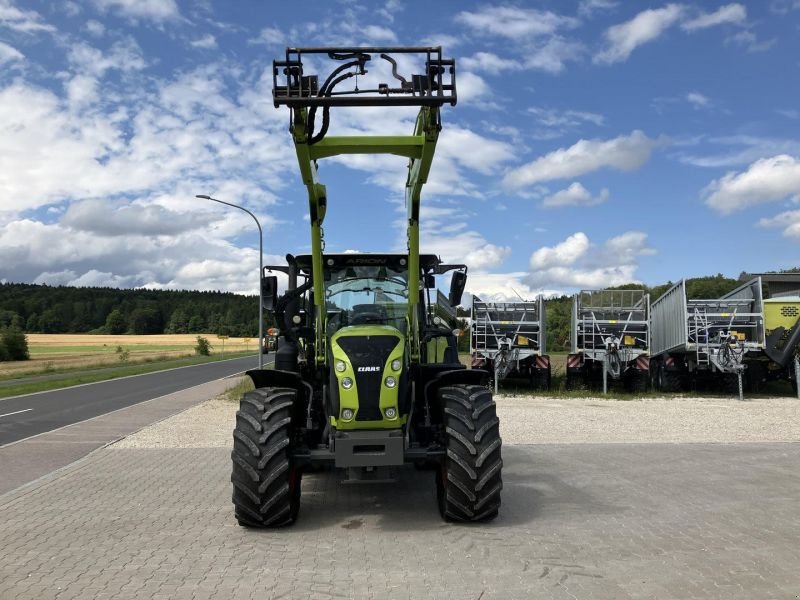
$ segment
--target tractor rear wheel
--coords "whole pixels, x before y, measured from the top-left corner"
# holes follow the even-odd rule
[[[285,388],[260,388],[245,394],[240,403],[240,409],[236,415],[236,426],[233,433],[234,443],[232,454],[232,467],[233,499],[236,519],[241,526],[263,528],[289,525],[295,521],[299,510],[301,474],[291,458],[291,448],[292,411],[296,398],[296,390]]]
[[[502,478],[501,440],[495,402],[490,391],[479,385],[454,385],[440,388],[439,396],[444,412],[446,454],[437,474],[437,495],[440,513],[446,521],[487,521],[497,516],[501,502]]]

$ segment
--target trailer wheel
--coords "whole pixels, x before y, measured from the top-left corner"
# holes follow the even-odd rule
[[[300,501],[301,472],[293,463],[291,456],[292,445],[291,436],[292,409],[296,399],[296,391],[288,388],[261,388],[245,394],[240,403],[240,409],[236,415],[236,426],[233,433],[234,443],[232,454],[232,466],[233,500],[236,518],[240,526],[263,528],[289,525],[297,519]]]
[[[745,390],[749,393],[760,393],[764,386],[766,378],[766,369],[762,363],[758,362],[753,362],[748,364],[744,374],[744,382]]]
[[[681,374],[673,371],[669,371],[664,367],[663,363],[659,363],[656,372],[656,386],[659,391],[668,392],[677,392],[681,390],[682,386],[682,379]]]
[[[529,379],[529,384],[532,389],[537,390],[549,390],[551,385],[551,370],[535,369],[531,371]]]
[[[642,393],[648,391],[649,381],[649,373],[646,371],[641,371],[637,369],[631,369],[626,379],[626,386],[628,390],[634,393]]]
[[[578,391],[585,390],[587,386],[585,375],[582,373],[572,373],[568,371],[566,377],[566,389],[569,391]]]
[[[439,397],[444,414],[446,455],[436,475],[437,497],[440,514],[447,521],[473,522],[491,520],[497,516],[501,502],[502,478],[501,440],[495,402],[492,397],[492,393],[482,386],[470,385],[454,385],[440,388]]]

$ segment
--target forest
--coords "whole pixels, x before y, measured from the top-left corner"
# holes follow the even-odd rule
[[[167,291],[163,290],[74,287],[11,283],[2,283],[0,287],[0,328],[17,328],[29,333],[107,333],[114,334],[211,333],[242,337],[256,337],[258,333],[258,297],[215,291]],[[265,327],[272,326],[271,315],[265,314]]]

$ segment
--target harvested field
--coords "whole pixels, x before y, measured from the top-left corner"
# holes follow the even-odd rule
[[[0,376],[21,376],[65,369],[161,360],[193,355],[197,336],[201,335],[210,341],[213,354],[222,351],[222,341],[214,334],[117,335],[61,334],[27,334],[31,360],[0,363]],[[232,338],[224,339],[225,352],[238,352],[257,349],[257,338]],[[127,358],[123,360],[120,356],[127,351]]]

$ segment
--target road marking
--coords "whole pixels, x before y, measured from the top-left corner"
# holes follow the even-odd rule
[[[80,387],[89,386],[136,377],[141,377],[175,370],[192,368],[235,361],[250,358],[249,354],[248,356],[216,361],[212,361],[185,366],[175,367],[143,373],[92,382],[57,388],[13,396],[4,397],[0,398],[0,403],[9,400],[16,399],[28,396],[32,396]],[[257,354],[253,355],[257,359]],[[273,364],[265,362],[264,364]],[[258,369],[255,365],[254,369]],[[240,373],[238,372],[232,375]]]
[[[85,422],[94,420],[102,417],[108,415],[148,403],[163,398],[172,394],[192,389],[206,384],[232,378],[244,374],[246,371],[240,371],[231,375],[224,376],[213,380],[185,388],[177,390],[168,394],[164,394],[160,396],[146,400],[104,413],[79,421],[61,426],[51,430],[45,431],[11,442],[4,444],[0,443],[0,450],[24,441],[46,435],[46,434],[56,432]],[[105,445],[109,445],[131,434],[126,434],[112,441]],[[94,382],[70,387],[79,387],[91,385],[103,382]],[[164,371],[155,372],[131,376],[128,377],[136,377],[150,374],[159,373]],[[274,363],[274,357],[272,362],[265,361],[265,365]],[[49,390],[52,391],[59,391],[63,389],[71,389],[69,388],[61,388],[58,390]],[[26,395],[32,395],[46,392],[37,392],[35,393]],[[240,360],[238,359],[225,359],[228,360]],[[194,366],[202,366],[200,365],[191,365]],[[206,365],[210,363],[202,363]],[[188,368],[186,367],[178,367],[181,368]],[[143,428],[148,426],[145,425]]]
[[[0,418],[30,411],[34,410],[31,408],[27,409],[3,414],[0,414]]]

